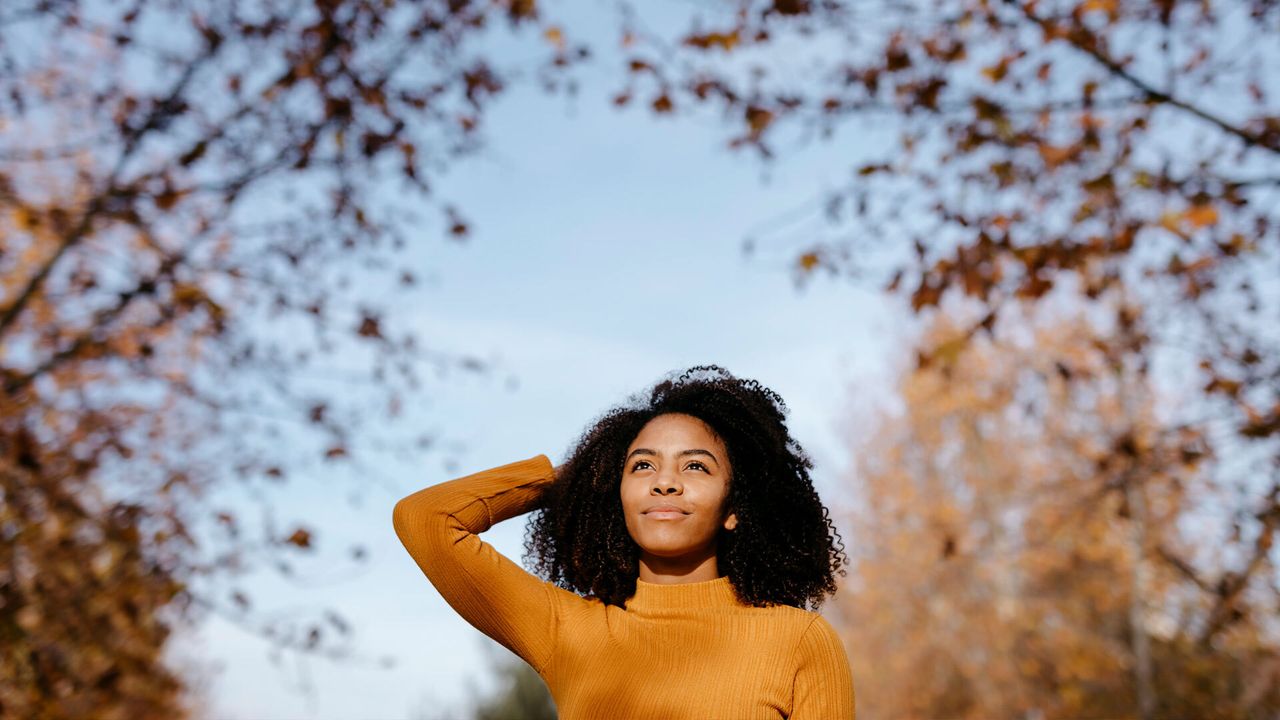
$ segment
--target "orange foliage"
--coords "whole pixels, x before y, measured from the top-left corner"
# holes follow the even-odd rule
[[[186,714],[184,683],[159,660],[172,624],[214,613],[279,649],[343,659],[349,651],[329,638],[350,628],[332,609],[319,618],[257,616],[246,593],[193,581],[247,571],[246,555],[293,579],[288,554],[313,552],[320,536],[299,525],[281,535],[269,521],[257,539],[233,512],[209,506],[207,491],[235,480],[251,488],[246,504],[271,503],[253,484],[282,482],[295,465],[317,458],[353,470],[354,498],[369,485],[367,436],[411,452],[430,446],[431,436],[369,433],[368,400],[392,417],[424,375],[488,370],[470,352],[448,353],[395,326],[385,289],[413,285],[415,269],[399,259],[408,228],[442,163],[471,149],[488,101],[515,75],[455,49],[497,17],[515,27],[540,21],[535,2],[406,7],[389,23],[386,2],[339,0],[299,12],[296,4],[267,0],[247,13],[228,4],[103,3],[86,0],[5,0],[0,17],[0,353],[0,718],[178,718]],[[542,36],[550,47],[538,78],[549,83],[589,55],[566,29],[545,23]],[[329,359],[356,344],[369,365],[337,383]],[[470,225],[446,202],[439,238],[465,241]]]
[[[1198,647],[1193,630],[1207,618],[1209,604],[1187,577],[1165,561],[1198,542],[1178,525],[1195,510],[1196,491],[1205,489],[1204,440],[1193,428],[1164,426],[1156,413],[1154,391],[1140,374],[1110,361],[1104,340],[1084,317],[1005,320],[994,339],[966,334],[967,323],[942,313],[930,324],[920,345],[934,362],[903,376],[898,390],[904,411],[880,418],[881,425],[854,448],[857,510],[850,520],[852,567],[840,610],[859,690],[859,717],[881,718],[1139,717],[1139,682],[1145,682],[1153,700],[1153,717],[1254,718],[1280,710],[1280,685],[1243,700],[1236,688],[1273,681],[1280,648],[1248,620],[1219,648]]]

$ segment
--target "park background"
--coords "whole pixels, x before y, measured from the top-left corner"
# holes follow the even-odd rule
[[[824,610],[845,636],[863,718],[1273,717],[1280,707],[1275,532],[1280,525],[1280,390],[1275,203],[1280,174],[1275,48],[1254,40],[1278,29],[1274,3],[1003,2],[825,3],[360,2],[20,2],[0,11],[6,99],[0,103],[0,353],[3,455],[0,715],[61,717],[366,718],[538,717],[547,711],[526,671],[447,607],[394,537],[390,507],[420,487],[543,452],[557,463],[592,418],[673,372],[712,363],[777,390],[854,564]],[[483,538],[519,559],[524,521],[507,521]]]

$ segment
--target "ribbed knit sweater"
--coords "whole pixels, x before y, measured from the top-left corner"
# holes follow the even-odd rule
[[[728,577],[680,584],[654,584],[637,579],[635,593],[620,608],[567,591],[528,572],[477,536],[496,523],[534,509],[542,489],[555,479],[553,463],[542,454],[422,489],[398,501],[393,510],[394,529],[411,556],[442,596],[466,621],[528,662],[547,683],[561,720],[618,720],[627,718],[761,720],[843,720],[855,717],[853,682],[844,646],[830,623],[817,613],[789,606],[752,607],[737,600]]]

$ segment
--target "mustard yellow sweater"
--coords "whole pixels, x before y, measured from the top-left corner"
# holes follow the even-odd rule
[[[527,661],[546,682],[562,720],[678,719],[843,720],[855,717],[853,684],[846,651],[832,626],[820,614],[788,606],[754,607],[737,602],[728,577],[701,582],[667,585],[640,581],[623,609],[578,595],[532,575],[476,536],[496,523],[532,510],[543,487],[554,480],[554,466],[544,454],[421,489],[397,502],[393,514],[394,529],[411,556],[448,603],[471,624]]]

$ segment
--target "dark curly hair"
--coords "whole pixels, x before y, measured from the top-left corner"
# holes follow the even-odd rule
[[[543,578],[568,590],[618,606],[635,593],[640,550],[626,528],[619,492],[626,449],[647,422],[660,415],[678,412],[702,419],[719,437],[727,449],[731,470],[727,503],[739,521],[734,531],[721,530],[717,540],[717,562],[741,601],[754,606],[782,605],[816,609],[835,588],[834,573],[845,574],[844,546],[814,488],[809,473],[813,463],[787,429],[784,417],[788,410],[780,395],[752,380],[737,378],[717,365],[699,365],[684,371],[678,378],[661,380],[651,390],[630,396],[627,403],[601,414],[573,445],[556,481],[543,494],[527,528],[524,549]]]

